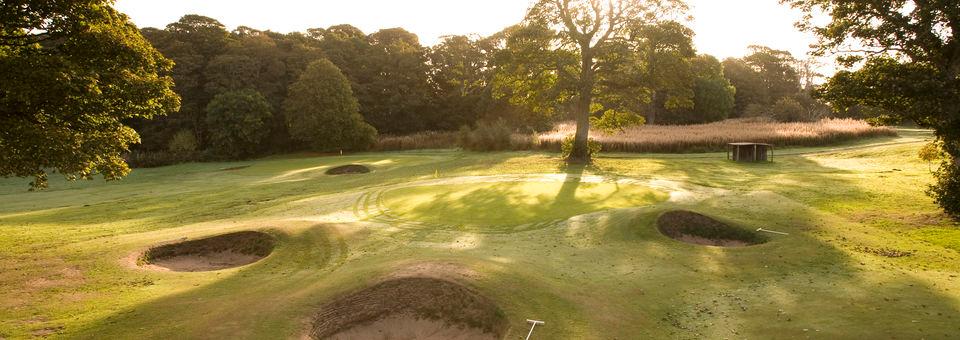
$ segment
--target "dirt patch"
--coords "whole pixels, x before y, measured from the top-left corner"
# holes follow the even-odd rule
[[[743,247],[763,243],[767,241],[765,237],[747,229],[731,226],[707,216],[688,211],[671,211],[662,214],[657,221],[657,226],[661,233],[667,236],[680,241],[693,244],[726,247]]]
[[[196,240],[167,244],[152,248],[142,254],[137,261],[138,265],[160,269],[181,272],[211,271],[241,266],[256,262],[270,254],[275,246],[275,241],[273,237],[265,233],[252,231],[244,231]]]
[[[502,311],[489,299],[462,285],[445,280],[422,277],[410,277],[389,280],[340,298],[324,306],[314,318],[310,335],[313,339],[413,339],[501,339],[505,334],[508,323]]]
[[[863,246],[854,249],[861,252],[868,253],[880,256],[892,258],[896,258],[912,256],[914,253],[910,251],[906,251],[890,248],[874,248]]]
[[[335,167],[330,169],[325,172],[328,175],[339,175],[362,174],[369,173],[371,170],[367,167],[362,165],[353,164],[349,165]]]

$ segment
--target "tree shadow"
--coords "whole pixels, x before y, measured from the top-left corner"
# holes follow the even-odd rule
[[[456,262],[477,270],[476,287],[501,305],[512,324],[511,338],[529,328],[523,320],[534,317],[548,322],[534,333],[539,338],[942,338],[959,334],[960,306],[957,301],[956,266],[939,273],[925,271],[908,261],[951,261],[955,252],[907,242],[897,246],[920,250],[909,258],[888,258],[857,249],[889,246],[898,235],[866,227],[842,214],[818,208],[823,201],[860,202],[867,195],[858,180],[859,172],[826,167],[800,156],[772,164],[742,165],[710,160],[635,160],[646,165],[633,167],[629,159],[615,166],[628,170],[603,176],[659,177],[721,189],[727,192],[695,201],[670,202],[583,216],[540,229],[494,234],[432,229],[394,230],[387,227],[352,228],[354,235],[341,235],[329,226],[317,226],[299,234],[283,236],[274,256],[202,286],[140,302],[67,335],[78,338],[174,338],[189,334],[235,338],[297,337],[318,308],[335,296],[369,284],[405,261]],[[660,212],[675,209],[694,210],[752,230],[761,227],[790,233],[785,237],[772,236],[772,242],[747,248],[719,248],[685,244],[659,234],[653,223]],[[602,159],[597,169],[561,169],[569,178],[541,206],[557,209],[556,201],[577,199],[584,174],[601,174],[606,168]],[[478,192],[476,200],[502,206],[503,190]],[[505,213],[501,211],[469,211],[466,215],[482,218]],[[475,240],[470,247],[452,247],[465,235]],[[472,169],[483,164],[463,164]]]

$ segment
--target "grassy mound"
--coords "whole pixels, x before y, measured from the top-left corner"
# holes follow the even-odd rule
[[[343,297],[323,307],[314,318],[310,335],[314,339],[367,337],[385,328],[392,334],[411,334],[431,328],[431,334],[442,334],[459,338],[477,338],[498,339],[503,337],[508,326],[504,313],[492,301],[472,290],[453,282],[430,278],[403,278],[386,281]],[[400,329],[406,327],[422,329]]]
[[[703,245],[731,247],[749,246],[766,242],[766,238],[752,231],[737,227],[731,226],[704,215],[688,211],[671,211],[662,214],[657,221],[658,229],[667,236],[684,242]]]
[[[359,174],[363,174],[368,173],[371,171],[368,167],[361,165],[353,164],[348,165],[335,167],[330,169],[325,172],[328,175],[340,175]]]
[[[267,256],[273,251],[275,244],[274,238],[266,233],[251,231],[238,232],[201,239],[157,246],[146,251],[138,260],[139,265],[152,265],[175,271],[189,272],[218,270],[246,265],[258,261]]]
[[[392,215],[405,219],[440,225],[465,226],[510,226],[566,219],[575,216],[603,210],[650,205],[668,199],[668,194],[643,186],[608,183],[545,182],[498,182],[408,187],[384,192],[382,202]]]

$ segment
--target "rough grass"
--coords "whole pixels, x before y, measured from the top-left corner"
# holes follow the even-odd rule
[[[643,208],[618,209],[575,218],[566,223],[523,232],[487,233],[441,228],[401,228],[362,217],[362,196],[381,187],[431,179],[481,175],[563,173],[556,155],[528,152],[478,154],[454,152],[379,153],[342,157],[279,158],[242,163],[190,164],[137,171],[120,183],[52,181],[50,191],[27,193],[28,180],[0,179],[0,337],[10,340],[45,335],[68,339],[295,338],[304,335],[319,307],[377,283],[392,272],[420,263],[444,263],[468,269],[468,285],[500,307],[509,323],[506,338],[525,337],[530,317],[548,322],[534,333],[537,338],[631,339],[636,338],[810,338],[843,339],[882,338],[913,339],[955,338],[960,332],[960,231],[921,190],[932,181],[927,164],[916,159],[922,138],[883,139],[884,145],[858,145],[854,148],[789,150],[769,164],[739,164],[726,161],[722,155],[619,155],[598,158],[584,173],[672,181],[721,191],[697,201],[667,201]],[[250,266],[213,272],[187,273],[151,272],[125,267],[122,260],[137,250],[182,237],[197,239],[236,231],[267,228],[278,240],[272,255]],[[745,249],[706,247],[673,241],[656,230],[655,219],[664,211],[693,210],[752,230],[760,227],[791,233]],[[353,163],[375,165],[377,176],[325,176],[331,166]],[[891,249],[910,252],[911,256],[891,257],[861,249]],[[221,171],[244,164],[250,168]]]

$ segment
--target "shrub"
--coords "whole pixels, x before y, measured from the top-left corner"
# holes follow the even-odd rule
[[[189,130],[180,130],[169,141],[167,150],[172,153],[177,154],[192,155],[198,150],[198,142],[193,132]]]
[[[207,107],[206,125],[212,153],[217,157],[232,159],[236,159],[254,155],[260,148],[260,144],[267,134],[266,123],[272,116],[270,105],[260,93],[254,90],[247,89],[222,93],[213,98]]]
[[[373,149],[377,151],[421,150],[424,149],[446,149],[457,148],[460,144],[459,142],[461,133],[456,131],[429,131],[409,135],[397,136],[381,136]]]
[[[459,143],[462,148],[466,150],[477,151],[495,151],[508,150],[512,148],[512,138],[513,132],[503,120],[498,120],[495,122],[479,122],[474,130],[466,126],[462,127],[459,133]]]
[[[184,162],[196,160],[196,157],[187,159],[175,153],[167,151],[145,151],[137,150],[129,153],[124,156],[125,160],[131,168],[151,168],[178,164]]]
[[[940,168],[933,173],[937,179],[936,183],[930,186],[927,192],[944,210],[947,214],[956,219],[960,219],[960,164],[952,157],[945,153]]]
[[[569,157],[572,152],[575,139],[575,135],[571,135],[565,138],[564,138],[561,144],[561,157],[565,159]],[[602,151],[603,145],[599,142],[593,139],[588,139],[588,154],[591,158],[597,155]]]
[[[792,98],[782,98],[769,108],[769,113],[773,119],[782,122],[795,122],[804,121],[803,112],[803,108],[799,102]]]

